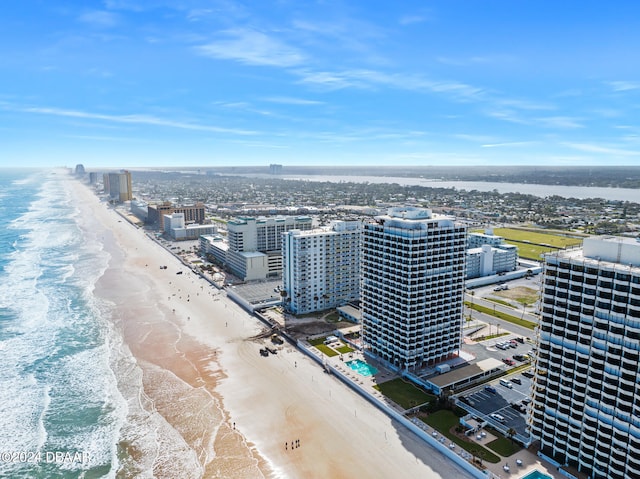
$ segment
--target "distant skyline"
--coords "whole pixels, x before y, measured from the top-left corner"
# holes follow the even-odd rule
[[[633,1],[535,1],[495,0],[347,1],[119,0],[91,1],[24,0],[5,4],[0,19],[0,149],[3,166],[66,166],[107,167],[183,166],[316,165],[639,165],[640,155],[640,3]]]

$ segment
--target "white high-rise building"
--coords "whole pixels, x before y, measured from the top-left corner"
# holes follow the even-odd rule
[[[466,277],[469,279],[491,275],[503,272],[515,271],[517,267],[518,253],[518,248],[514,245],[502,244],[496,247],[486,244],[483,246],[467,250]]]
[[[375,217],[375,222],[363,224],[361,272],[361,304],[364,344],[372,354],[401,369],[410,369],[437,362],[452,356],[461,347],[466,249],[466,227],[454,221],[451,217],[432,215],[431,210],[416,208],[391,208],[387,215]]]
[[[304,216],[296,217],[273,217],[267,218],[239,217],[227,222],[228,235],[227,266],[233,274],[246,281],[278,277],[282,274],[282,233],[293,229],[306,230],[311,229],[313,221],[311,217]]]
[[[282,235],[283,275],[283,290],[288,295],[284,298],[287,309],[298,315],[337,307],[359,299],[360,249],[361,221],[333,221],[329,227],[307,231],[293,230]]]
[[[592,479],[623,479],[640,477],[640,242],[631,239],[611,237],[585,238],[583,248],[557,252],[545,256],[540,325],[538,331],[538,350],[532,394],[533,401],[528,420],[532,437],[540,442],[541,452],[559,463],[576,469]]]

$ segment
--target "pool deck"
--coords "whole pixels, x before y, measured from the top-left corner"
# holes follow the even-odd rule
[[[400,377],[397,373],[385,369],[383,365],[376,362],[372,364],[379,372],[373,376],[364,376],[351,369],[346,363],[353,360],[361,360],[371,365],[371,360],[363,355],[360,351],[329,357],[314,347],[301,340],[300,346],[305,348],[330,366],[345,378],[356,384],[365,392],[382,403],[387,407],[401,414],[406,414],[406,410],[387,398],[373,386]],[[524,449],[510,457],[502,459],[499,463],[494,464],[485,462],[486,469],[492,473],[495,478],[507,479],[519,479],[536,470],[556,479],[565,479],[567,478],[558,472],[555,466],[544,462],[533,452]],[[476,443],[484,445],[491,441],[489,432],[486,437],[479,440],[472,438]],[[518,459],[522,461],[522,466],[515,465]],[[503,469],[506,465],[510,466],[508,472]]]

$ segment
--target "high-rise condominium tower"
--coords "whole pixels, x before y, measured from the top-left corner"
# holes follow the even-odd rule
[[[411,369],[443,360],[458,351],[461,344],[466,248],[466,228],[449,217],[432,215],[431,210],[416,208],[391,208],[387,215],[376,217],[374,222],[363,224],[361,268],[361,301],[363,340],[371,353],[401,369]]]
[[[306,231],[294,230],[282,234],[283,276],[283,289],[287,295],[284,299],[289,310],[298,315],[337,307],[359,299],[359,281],[360,269],[359,264],[361,225],[360,221],[335,221],[328,227]]]
[[[640,477],[640,243],[636,240],[610,237],[586,238],[582,249],[569,250],[546,256],[545,261],[538,352],[533,387],[533,407],[528,415],[532,437],[539,440],[541,452],[563,465],[573,467],[593,478],[623,479]]]
[[[105,173],[103,176],[104,188],[104,192],[109,194],[111,199],[121,202],[132,200],[132,184],[131,173],[128,171],[124,170],[119,173]]]

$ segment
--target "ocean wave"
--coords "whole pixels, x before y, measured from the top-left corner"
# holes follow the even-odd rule
[[[3,426],[0,430],[0,451],[15,450],[85,452],[90,460],[86,463],[69,463],[42,465],[0,464],[0,477],[78,477],[78,471],[91,471],[91,477],[114,477],[119,467],[116,444],[127,412],[127,405],[117,387],[117,382],[111,367],[111,336],[116,333],[107,326],[109,306],[99,302],[92,294],[96,281],[107,267],[109,257],[101,245],[87,239],[77,225],[78,213],[67,190],[59,179],[53,176],[42,183],[36,196],[20,196],[19,185],[33,185],[32,179],[14,181],[15,191],[2,201],[30,201],[27,208],[18,208],[22,213],[11,219],[0,244],[0,280],[4,283],[0,293],[0,347],[4,361],[0,365],[0,414],[3,418]]]

